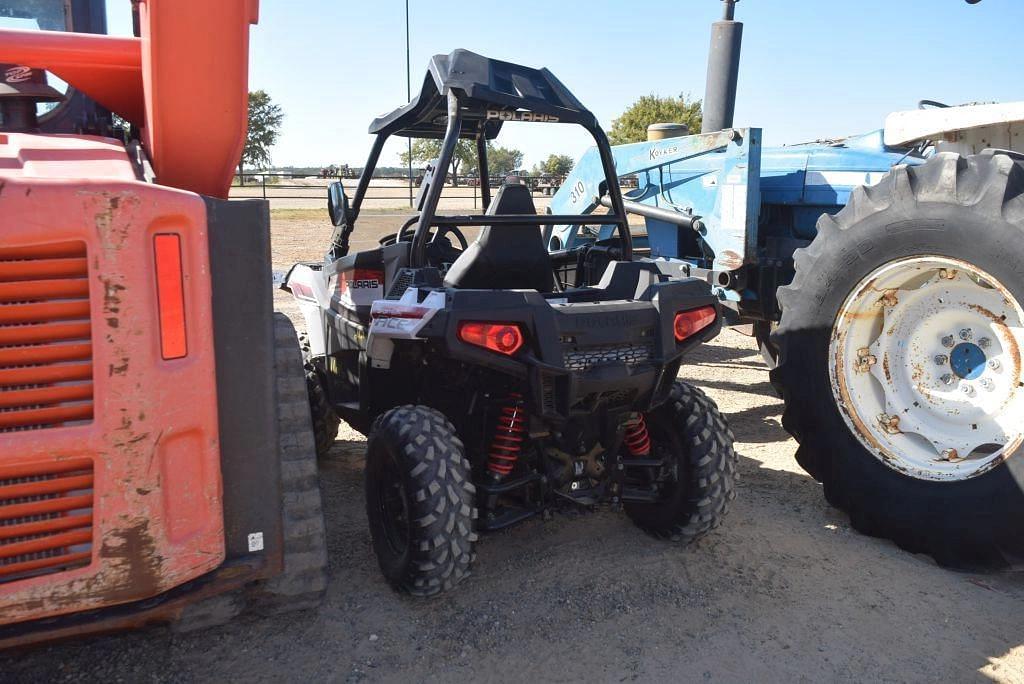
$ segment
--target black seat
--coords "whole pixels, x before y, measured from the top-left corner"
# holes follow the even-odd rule
[[[477,239],[452,263],[445,277],[445,286],[467,289],[529,289],[550,293],[554,286],[553,270],[539,226],[522,224],[484,226]],[[521,183],[506,183],[499,189],[488,208],[486,215],[537,215],[529,189]]]

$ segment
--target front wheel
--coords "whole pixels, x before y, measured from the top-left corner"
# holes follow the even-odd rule
[[[662,478],[662,500],[656,503],[626,503],[623,508],[637,526],[655,537],[683,543],[691,543],[702,537],[721,524],[735,496],[738,459],[733,447],[733,435],[715,403],[698,388],[676,380],[665,404],[646,415],[646,424],[650,434],[652,455],[668,464]]]
[[[312,364],[307,363],[305,367],[305,380],[315,441],[317,458],[324,458],[328,455],[336,440],[340,429],[340,419],[329,403],[318,372]]]
[[[822,484],[829,502],[849,513],[853,527],[865,533],[889,538],[910,551],[928,553],[945,565],[966,568],[1001,566],[1010,558],[1024,556],[1024,456],[1020,455],[1024,429],[1024,387],[1021,369],[1024,321],[1024,165],[1004,155],[961,156],[943,152],[919,167],[897,167],[876,186],[857,190],[839,215],[821,217],[813,244],[796,254],[796,278],[778,294],[784,312],[775,339],[782,354],[771,378],[786,402],[783,424],[800,443],[796,459]]]
[[[304,369],[306,388],[309,404],[317,455],[319,459],[326,457],[336,441],[340,426],[340,419],[329,402],[316,364],[311,356],[310,344],[307,334],[303,333],[298,336],[303,355]]]

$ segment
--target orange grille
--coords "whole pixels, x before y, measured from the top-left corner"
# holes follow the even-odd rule
[[[90,564],[92,542],[93,470],[92,460],[83,458],[21,465],[0,465],[0,583],[68,570]]]
[[[92,356],[87,256],[84,242],[68,242],[57,244],[19,247],[0,247],[0,432],[45,428],[92,420],[93,413]]]

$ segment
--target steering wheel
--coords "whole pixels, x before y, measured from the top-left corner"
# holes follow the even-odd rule
[[[453,263],[468,247],[468,242],[462,232],[456,226],[443,226],[435,229],[435,233],[426,246],[427,262],[440,268],[447,264]],[[455,236],[459,244],[458,248],[452,246],[451,241],[446,238],[449,233]]]
[[[452,226],[445,226],[438,229],[432,226],[430,230],[436,231],[432,238],[428,242],[428,244],[439,243],[449,233],[453,234],[459,242],[459,250],[464,251],[468,246],[468,241],[465,236],[458,227]],[[395,242],[412,241],[413,236],[411,230],[419,220],[419,216],[414,216],[407,220],[400,229],[396,235]]]
[[[396,242],[411,241],[413,236],[409,231],[416,225],[419,219],[419,215],[414,215],[407,220],[402,226],[397,233]]]
[[[468,240],[458,227],[454,226],[444,226],[439,228],[429,243],[434,244],[438,243],[450,233],[455,236],[459,244],[458,250],[461,252],[466,250],[468,247]]]
[[[458,227],[452,226],[444,226],[439,228],[435,227],[430,228],[434,233],[427,244],[427,250],[430,261],[439,265],[453,262],[468,246],[468,240]],[[388,235],[381,239],[381,244],[393,244],[397,242],[411,242],[413,238],[413,230],[419,219],[419,215],[408,218],[396,234]],[[460,245],[456,248],[446,238],[448,234],[453,234]]]

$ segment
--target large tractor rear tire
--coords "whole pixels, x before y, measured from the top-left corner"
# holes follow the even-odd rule
[[[853,526],[861,532],[891,539],[909,551],[930,554],[941,564],[964,569],[1000,567],[1024,556],[1024,387],[1021,360],[1024,330],[1024,162],[1000,153],[963,157],[942,152],[921,166],[896,166],[877,186],[858,189],[841,213],[819,219],[817,237],[808,248],[797,251],[794,283],[779,290],[783,318],[773,338],[781,357],[770,377],[786,402],[783,425],[800,443],[797,461],[823,485],[828,501],[849,514]]]

